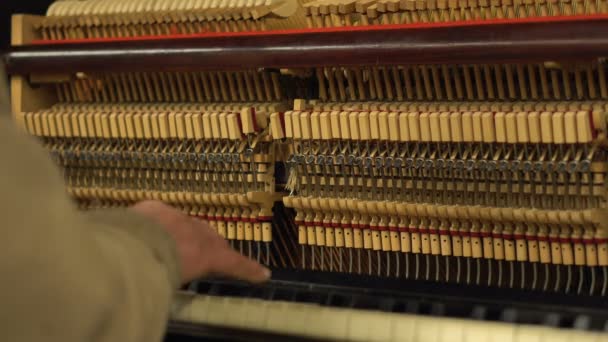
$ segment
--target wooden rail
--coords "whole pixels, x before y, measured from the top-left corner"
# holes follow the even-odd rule
[[[502,20],[489,22],[377,26],[316,30],[304,30],[227,34],[206,34],[176,37],[152,37],[137,39],[105,39],[93,41],[45,42],[13,48],[4,58],[9,74],[18,74],[111,71],[174,71],[197,70],[232,70],[258,68],[292,68],[326,66],[434,64],[511,63],[553,61],[588,61],[608,56],[608,15],[596,16],[528,19],[513,21]]]

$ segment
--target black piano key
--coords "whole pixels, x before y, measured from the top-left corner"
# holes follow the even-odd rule
[[[207,294],[215,296],[225,295],[222,290],[222,285],[218,284],[211,284],[207,291]]]
[[[560,327],[563,328],[573,328],[574,324],[575,317],[571,315],[564,315],[560,321]]]
[[[407,307],[408,301],[396,300],[394,306],[393,304],[392,312],[397,313],[406,313],[407,311]]]
[[[518,312],[517,310],[512,308],[508,308],[508,309],[503,310],[500,318],[500,321],[510,323],[516,323],[518,318]]]
[[[586,331],[590,329],[591,323],[591,319],[589,316],[583,315],[578,315],[574,320],[573,324],[573,328],[579,330],[584,330]]]
[[[440,302],[435,302],[431,304],[430,314],[433,316],[445,316],[446,310],[446,305]]]
[[[420,303],[417,301],[409,301],[406,306],[406,313],[413,314],[418,314],[420,310]]]
[[[301,291],[296,294],[295,299],[296,302],[306,303],[321,304],[324,302],[323,297],[320,293],[309,291]]]
[[[418,313],[422,315],[431,315],[432,313],[432,304],[427,302],[421,302],[419,307],[419,311]]]
[[[358,296],[360,297],[356,297],[355,302],[353,308],[356,309],[380,310],[378,299],[370,296]]]
[[[378,301],[378,303],[379,309],[386,312],[393,312],[393,308],[396,304],[396,302],[394,299],[390,298],[384,298]]]
[[[335,293],[330,293],[327,298],[325,305],[333,307],[337,307],[344,308],[352,307],[352,297],[344,295],[345,294]]]
[[[560,314],[556,313],[548,313],[550,314],[546,314],[544,318],[542,323],[543,325],[556,328],[560,326],[560,323],[562,318]]]
[[[283,301],[293,301],[295,297],[295,292],[291,290],[284,288],[277,288],[274,290],[273,297],[269,299],[272,299],[270,300]]]
[[[591,331],[602,331],[606,322],[606,320],[601,318],[595,317],[591,317],[590,315],[591,323],[588,330]]]
[[[247,298],[265,299],[266,295],[266,294],[263,288],[256,287],[252,287],[241,293],[241,295]]]
[[[471,313],[471,318],[477,320],[486,320],[487,315],[488,311],[486,307],[484,306],[476,305],[473,309]]]
[[[275,296],[277,289],[273,287],[268,287],[266,290],[266,297],[262,299],[271,300],[275,300]]]

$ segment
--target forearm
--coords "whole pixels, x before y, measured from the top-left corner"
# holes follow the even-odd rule
[[[125,231],[130,236],[142,242],[150,249],[157,260],[161,260],[169,276],[172,287],[176,288],[180,285],[179,270],[176,250],[174,242],[168,233],[159,225],[148,218],[142,216],[126,208],[114,208],[110,209],[103,209],[93,210],[85,213],[86,219],[96,223],[102,224],[113,229]]]
[[[7,340],[86,341],[151,341],[160,339],[166,322],[170,298],[179,274],[172,244],[159,227],[133,215],[126,215],[123,220],[118,220],[116,211],[105,219],[100,219],[98,214],[89,215],[78,212],[65,194],[60,174],[46,157],[46,152],[25,136],[16,132],[3,114],[0,120],[0,153],[3,157],[0,185],[0,210],[3,237],[0,241],[0,249],[3,253],[0,263],[0,274],[4,275],[0,289],[0,319],[3,323],[3,337]]]

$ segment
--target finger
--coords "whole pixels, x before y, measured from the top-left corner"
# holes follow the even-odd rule
[[[180,211],[162,202],[148,200],[136,204],[130,209],[146,217],[154,219],[158,223],[166,227],[173,227],[180,222],[184,222],[187,217]]]
[[[222,253],[218,253],[218,256],[215,260],[211,262],[210,271],[215,274],[254,283],[259,283],[264,282],[270,279],[271,273],[269,269],[250,259],[228,248],[226,248]]]

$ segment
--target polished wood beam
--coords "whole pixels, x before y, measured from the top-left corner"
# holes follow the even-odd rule
[[[555,61],[589,61],[608,56],[608,15],[566,18],[545,18],[510,21],[382,26],[233,34],[217,34],[167,38],[127,39],[36,44],[13,48],[4,58],[9,73],[14,74],[119,71],[180,71],[203,70],[233,70],[259,68],[294,68],[326,66],[437,64],[512,63]]]

